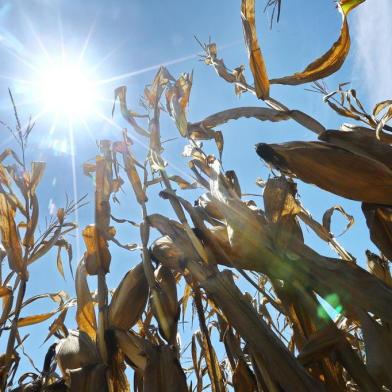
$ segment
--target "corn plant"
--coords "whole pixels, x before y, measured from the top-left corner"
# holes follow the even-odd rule
[[[163,66],[144,90],[140,113],[128,108],[126,86],[116,88],[113,111],[119,109],[128,126],[116,141],[101,140],[95,161],[84,164],[84,173],[95,177],[94,222],[82,229],[85,251],[77,266],[75,276],[75,299],[62,293],[48,294],[58,305],[54,311],[30,317],[20,317],[21,310],[37,298],[24,298],[30,265],[55,247],[71,251],[65,235],[76,227],[67,217],[85,201],[66,202],[41,235],[36,233],[40,204],[35,192],[43,175],[45,164],[40,162],[25,163],[24,152],[32,126],[11,130],[21,148],[22,158],[12,149],[0,154],[0,204],[1,258],[8,261],[8,275],[0,280],[3,309],[0,321],[1,333],[9,342],[0,363],[2,389],[17,391],[264,391],[392,391],[391,276],[388,266],[392,256],[392,192],[391,129],[387,123],[392,117],[392,100],[378,103],[369,114],[353,89],[345,90],[345,83],[331,93],[322,79],[338,71],[349,53],[350,37],[347,14],[364,0],[340,0],[337,5],[343,19],[339,37],[329,50],[303,70],[292,75],[270,79],[255,30],[255,0],[241,0],[241,16],[253,82],[245,80],[244,65],[230,69],[219,56],[217,44],[199,42],[203,51],[201,59],[225,81],[233,85],[235,94],[253,94],[263,105],[228,109],[195,122],[188,121],[187,114],[193,79],[192,73],[184,73],[176,78]],[[223,171],[224,136],[217,126],[243,117],[275,122],[293,120],[310,131],[316,140],[274,144],[258,143],[255,153],[271,167],[271,177],[265,182],[257,180],[262,189],[262,206],[243,198],[240,181],[234,170]],[[333,213],[341,213],[347,220],[347,230],[355,221],[340,205],[325,211],[322,222],[315,221],[296,193],[298,179],[345,198],[361,202],[370,237],[381,253],[366,252],[367,270],[341,245],[331,231]],[[331,110],[362,125],[344,123],[340,130],[329,130],[309,114],[288,107],[270,95],[272,84],[300,85],[313,82],[310,89],[321,94]],[[45,357],[42,371],[28,372],[15,379],[23,344],[22,327],[47,320],[55,315],[47,339],[56,338]],[[184,156],[193,180],[170,174],[170,167],[165,160],[161,114],[170,116],[184,141]],[[115,289],[107,286],[111,263],[118,262],[111,254],[111,246],[119,246],[141,256]],[[132,217],[115,218],[110,208],[127,181],[136,197]],[[307,227],[336,252],[335,258],[321,255],[304,241],[303,227]],[[140,244],[121,244],[116,233],[125,222],[140,232]],[[171,206],[172,214],[166,217],[152,210],[148,201],[152,194]],[[182,340],[180,324],[186,317],[198,324],[188,343]],[[145,157],[137,157],[133,150],[133,134],[147,144]],[[76,307],[76,329],[67,328],[67,309]],[[238,281],[244,281],[257,292],[256,297],[240,290]],[[319,296],[336,309],[336,315],[326,312],[320,305]],[[268,1],[267,5],[280,15],[281,1]],[[96,278],[97,290],[92,293],[87,280],[88,275]],[[195,201],[185,197],[189,189],[200,193]],[[214,153],[202,145],[211,140]]]

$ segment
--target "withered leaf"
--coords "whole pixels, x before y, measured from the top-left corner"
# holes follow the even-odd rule
[[[50,318],[60,310],[57,309],[48,313],[41,314],[30,316],[19,318],[18,323],[17,322],[18,327],[22,327],[31,325],[43,322]]]
[[[386,100],[381,102],[380,102],[377,104],[375,106],[373,110],[373,115],[376,116],[383,110],[388,107],[392,105],[392,100]]]
[[[352,0],[350,1],[341,1],[339,5],[342,15],[342,26],[339,38],[327,52],[319,58],[307,66],[304,71],[296,73],[292,75],[280,78],[270,80],[270,84],[277,84],[296,85],[310,82],[324,78],[336,72],[343,64],[348,54],[350,47],[350,39],[349,28],[347,18],[347,14],[355,7],[365,0]]]
[[[169,344],[175,344],[177,331],[177,324],[180,310],[178,302],[176,284],[175,278],[169,268],[161,264],[155,272],[155,277],[158,284],[158,288],[152,288],[151,293],[151,304],[154,315],[158,322],[160,332]]]
[[[348,222],[343,232],[336,236],[337,237],[343,235],[354,223],[354,217],[350,215],[340,206],[334,206],[325,211],[323,215],[322,222],[323,220],[323,225],[329,233],[330,231],[331,233],[331,221],[333,213],[336,211],[340,212],[347,220]]]
[[[392,171],[382,163],[325,143],[315,142],[290,142],[279,145],[275,144],[268,145],[261,143],[257,145],[257,152],[260,157],[281,171],[296,176],[305,182],[312,183],[323,189],[347,198],[371,203],[392,204],[392,192],[390,191],[392,183]]]
[[[374,160],[381,162],[389,168],[392,169],[392,150],[391,146],[378,140],[374,130],[368,128],[355,126],[349,130],[340,131],[328,130],[320,134],[318,139],[330,143],[353,153]]]
[[[167,86],[169,82],[173,82],[175,80],[169,72],[166,67],[161,66],[155,76],[153,82],[151,86],[145,87],[144,94],[147,102],[151,109],[157,107],[160,99],[165,87]]]
[[[161,345],[153,349],[154,350],[148,357],[143,379],[143,391],[166,391],[187,392],[188,388],[186,382],[186,378],[183,370],[179,362],[175,351],[172,346],[165,345]]]
[[[96,275],[101,268],[108,273],[110,265],[111,257],[110,253],[108,249],[108,243],[106,239],[100,231],[95,225],[88,225],[83,231],[83,239],[85,243],[86,247],[85,262],[87,272],[91,275]]]
[[[34,161],[33,163],[32,161],[32,166],[30,184],[30,190],[31,194],[35,194],[36,189],[41,180],[43,176],[46,165],[46,163],[44,162],[40,162]]]
[[[389,260],[392,260],[392,209],[387,206],[371,204],[367,203],[362,203],[362,209],[363,213],[366,219],[366,223],[369,229],[370,233],[370,238],[372,241]]]
[[[166,103],[167,109],[170,115],[175,121],[177,127],[182,137],[186,137],[188,133],[188,125],[186,113],[186,109],[189,102],[190,93],[192,85],[193,73],[190,74],[184,73],[179,78],[173,85],[166,90]]]
[[[385,385],[388,389],[392,387],[392,377],[389,365],[392,360],[392,339],[388,329],[382,326],[369,315],[364,312],[360,312],[360,319],[365,346],[366,358],[366,366],[371,376],[377,381],[379,386]]]
[[[127,108],[126,97],[126,90],[127,90],[126,86],[122,86],[115,89],[114,96],[114,100],[112,112],[112,116],[114,114],[115,106],[117,99],[119,100],[120,104],[121,113],[123,117],[133,128],[136,132],[145,137],[149,137],[149,133],[142,128],[138,125],[135,119],[135,113]]]
[[[191,183],[182,178],[181,176],[177,175],[173,175],[169,177],[170,180],[176,183],[180,186],[180,188],[184,190],[187,189],[193,189],[197,188],[197,183],[195,182]]]
[[[56,259],[57,267],[58,271],[63,278],[64,280],[65,278],[63,266],[61,255],[61,247],[59,247],[57,253],[57,261]]]
[[[389,262],[385,258],[383,259],[375,254],[367,250],[366,252],[367,260],[367,264],[370,272],[381,280],[386,284],[392,288],[392,279],[389,267]]]
[[[59,330],[61,329],[66,330],[67,330],[64,324],[65,319],[68,311],[68,308],[67,307],[63,309],[60,314],[53,322],[50,326],[49,328],[49,332],[47,336],[44,341],[44,343]]]
[[[235,392],[250,392],[257,391],[257,385],[255,377],[253,373],[250,369],[246,364],[244,360],[239,360],[235,369],[233,373],[233,384]]]
[[[123,153],[123,157],[125,169],[129,180],[132,186],[139,204],[143,204],[148,200],[146,195],[143,189],[141,181],[138,173],[136,167],[135,161],[128,151],[127,153]]]
[[[269,81],[263,57],[259,46],[256,29],[255,20],[255,0],[242,0],[241,9],[241,14],[245,41],[247,46],[250,66],[254,79],[256,94],[258,98],[263,99],[269,96]]]
[[[120,330],[115,330],[115,334],[118,346],[119,346],[126,357],[126,359],[130,362],[131,366],[144,372],[147,362],[147,356],[151,349],[149,341],[137,335],[133,331],[127,332]]]
[[[97,327],[94,308],[92,297],[88,286],[87,279],[87,275],[86,268],[83,258],[79,263],[76,273],[75,279],[75,283],[77,299],[77,305],[76,320],[80,331],[82,331],[89,335],[92,340],[95,340]]]
[[[6,251],[10,269],[21,274],[25,272],[26,266],[23,260],[22,249],[15,221],[15,214],[16,212],[15,207],[11,206],[4,193],[0,193],[0,230],[2,243]]]

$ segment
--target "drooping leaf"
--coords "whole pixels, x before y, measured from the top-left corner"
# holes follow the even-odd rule
[[[145,137],[149,137],[149,133],[137,124],[135,117],[136,113],[128,109],[126,101],[126,93],[127,89],[126,86],[121,86],[116,89],[114,93],[114,100],[112,112],[112,116],[114,114],[115,106],[117,99],[119,100],[120,104],[121,113],[124,118],[133,128],[136,132]]]
[[[326,53],[307,66],[304,71],[288,76],[270,80],[270,84],[277,84],[296,85],[315,81],[326,77],[334,73],[341,68],[349,52],[350,46],[350,39],[349,28],[347,18],[347,14],[355,7],[365,0],[344,0],[340,2],[339,6],[342,13],[342,26],[338,40],[333,45]]]
[[[280,145],[274,144],[269,145],[261,143],[256,146],[258,155],[273,166],[288,174],[296,176],[305,182],[312,183],[326,190],[347,198],[371,203],[392,204],[392,193],[390,189],[392,182],[392,171],[382,163],[326,143],[314,142],[291,142]]]
[[[347,213],[341,206],[334,206],[330,208],[324,213],[322,221],[323,221],[323,225],[329,233],[330,231],[331,233],[331,222],[333,213],[336,211],[340,212],[347,220],[348,222],[343,232],[338,235],[339,236],[343,235],[354,223],[354,217],[348,214]]]
[[[269,97],[269,81],[263,57],[259,46],[256,29],[255,16],[255,0],[242,0],[241,7],[241,14],[245,41],[247,46],[250,66],[254,79],[256,94],[258,98],[263,99]]]
[[[64,270],[61,255],[61,247],[59,247],[57,253],[57,259],[56,261],[57,265],[57,269],[61,276],[65,279]]]
[[[76,273],[75,279],[75,283],[77,299],[77,305],[76,320],[80,331],[84,332],[93,340],[95,340],[97,327],[95,315],[94,306],[91,294],[88,286],[87,279],[87,275],[86,268],[83,258],[79,263]]]

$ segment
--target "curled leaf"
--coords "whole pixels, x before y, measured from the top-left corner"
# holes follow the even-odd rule
[[[347,220],[348,222],[345,229],[343,230],[344,231],[335,237],[338,237],[344,234],[354,223],[354,217],[346,213],[346,211],[340,206],[334,206],[325,211],[325,212],[322,219],[323,223],[324,228],[325,227],[328,232],[331,232],[331,221],[333,213],[336,211],[340,212]]]
[[[297,85],[314,81],[324,78],[334,73],[341,68],[349,52],[350,46],[350,39],[349,28],[347,18],[347,14],[355,7],[365,0],[344,0],[340,2],[339,7],[342,13],[342,26],[339,38],[327,52],[319,58],[307,66],[304,71],[296,73],[292,75],[280,78],[270,80],[271,84]]]
[[[187,130],[188,124],[185,111],[187,106],[189,102],[190,93],[192,85],[193,73],[189,74],[185,73],[180,76],[180,77],[171,87],[167,89],[166,94],[166,104],[168,111],[170,115],[175,121],[177,127],[180,133],[183,137],[187,136]]]

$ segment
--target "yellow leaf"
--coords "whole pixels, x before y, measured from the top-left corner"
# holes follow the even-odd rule
[[[54,311],[47,313],[30,316],[24,317],[25,318],[20,318],[17,323],[18,327],[22,327],[40,323],[47,320],[55,314],[56,314],[58,310],[54,310]]]
[[[340,0],[339,5],[344,15],[346,15],[354,8],[365,1],[366,0]]]

